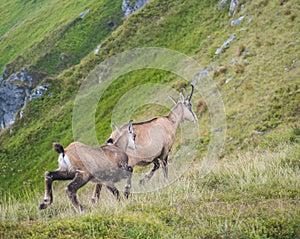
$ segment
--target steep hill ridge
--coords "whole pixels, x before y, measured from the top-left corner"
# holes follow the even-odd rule
[[[24,107],[27,101],[30,100],[34,90],[46,76],[55,76],[64,70],[80,62],[80,59],[94,49],[100,41],[104,38],[121,23],[121,17],[122,11],[120,8],[121,1],[117,1],[109,4],[105,1],[87,1],[76,4],[70,4],[70,2],[47,2],[15,1],[12,7],[9,2],[2,5],[0,11],[8,14],[2,14],[0,21],[4,23],[1,29],[3,31],[14,21],[15,25],[1,36],[0,50],[6,53],[1,55],[0,60],[1,63],[0,68],[5,67],[0,80],[0,99],[1,103],[0,114],[1,130],[15,121],[14,116],[17,111]],[[27,13],[26,19],[22,14],[15,16],[15,10]]]

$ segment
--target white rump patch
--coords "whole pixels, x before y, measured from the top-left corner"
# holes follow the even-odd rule
[[[62,152],[59,156],[58,160],[59,166],[59,168],[65,169],[69,169],[71,166],[71,164],[67,155],[65,153],[64,157]]]

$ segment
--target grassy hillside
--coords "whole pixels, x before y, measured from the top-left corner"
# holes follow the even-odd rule
[[[116,202],[110,193],[104,190],[98,205],[92,207],[89,203],[92,188],[88,187],[82,190],[80,194],[81,201],[86,207],[87,213],[82,216],[75,215],[73,210],[63,191],[63,187],[56,186],[56,202],[46,211],[38,211],[37,204],[40,200],[40,195],[35,192],[28,192],[23,195],[25,202],[20,202],[11,197],[5,197],[1,207],[2,221],[0,225],[2,236],[6,237],[37,238],[136,238],[276,238],[299,238],[300,229],[299,224],[299,173],[298,158],[293,155],[299,154],[299,147],[284,144],[274,150],[257,149],[251,152],[236,154],[222,160],[213,171],[204,178],[199,173],[196,167],[174,184],[166,189],[146,194],[133,194],[129,200]]]
[[[45,2],[17,2],[30,12],[29,16],[12,11],[17,17],[1,24],[2,37],[0,44],[5,54],[1,56],[1,64],[12,62],[14,66],[19,67],[28,62],[35,69],[46,71],[51,76],[44,80],[50,84],[48,91],[52,96],[44,96],[28,103],[24,111],[24,117],[0,134],[0,183],[1,237],[47,238],[52,237],[84,237],[183,238],[297,238],[300,234],[299,200],[300,168],[300,95],[299,44],[300,7],[296,0],[285,1],[279,0],[272,1],[264,0],[241,1],[240,10],[235,16],[229,18],[227,10],[217,11],[219,1],[187,1],[183,4],[179,1],[160,1],[152,0],[136,13],[125,19],[120,27],[101,31],[98,36],[89,24],[100,21],[121,23],[121,17],[114,18],[121,4],[119,0],[115,6],[103,0],[103,8],[91,7],[97,2],[83,1],[78,8],[73,4]],[[192,168],[171,186],[157,192],[146,194],[133,194],[129,200],[116,203],[104,189],[99,205],[89,206],[87,195],[93,191],[90,185],[78,192],[87,213],[82,216],[75,215],[63,192],[64,183],[54,183],[55,203],[47,210],[39,213],[37,206],[43,196],[43,171],[57,168],[57,156],[50,146],[54,140],[66,145],[72,141],[72,113],[75,97],[81,83],[92,69],[103,61],[114,55],[138,47],[164,47],[178,51],[194,58],[208,70],[213,83],[217,85],[225,105],[227,129],[225,147],[218,163],[212,172],[205,176],[201,175],[201,163],[206,151],[200,150]],[[185,83],[179,76],[160,70],[144,69],[121,76],[107,88],[98,104],[95,122],[98,140],[102,143],[111,133],[110,121],[113,108],[120,98],[132,88],[145,83],[160,83],[178,89]],[[205,150],[211,137],[211,113],[198,91],[192,101],[199,120],[200,134],[198,139]],[[136,119],[148,118],[157,114],[165,113],[165,109],[150,107],[136,111]],[[220,54],[216,56],[215,52],[234,33],[237,38]],[[15,44],[13,35],[18,30],[26,41],[16,47],[7,43]],[[61,53],[72,56],[68,64],[61,66],[58,59]],[[85,18],[73,25],[79,13],[88,8],[92,11]],[[36,32],[28,23],[35,21],[48,25]],[[241,16],[246,16],[240,25],[231,26],[230,22]],[[102,47],[96,56],[92,51],[100,42]],[[66,12],[67,20],[63,17],[56,22],[59,12]],[[47,21],[37,16],[46,16],[38,12],[48,12]],[[84,29],[86,34],[80,36],[76,29]],[[71,45],[77,38],[81,39],[75,48]],[[50,62],[46,57],[50,51],[53,57]],[[50,44],[49,51],[40,47]],[[53,45],[49,39],[57,36]]]
[[[29,67],[33,71],[41,71],[50,74],[56,74],[62,70],[79,63],[81,58],[96,48],[97,44],[121,23],[122,12],[120,8],[121,1],[110,2],[105,0],[99,1],[82,1],[75,3],[67,1],[0,1],[0,9],[2,13],[0,17],[1,24],[0,29],[1,38],[0,45],[0,50],[5,53],[0,55],[0,68],[2,69],[6,64],[9,75],[23,67]],[[89,9],[89,13],[84,17],[80,19],[80,14]],[[63,62],[61,59],[62,55],[64,58]]]

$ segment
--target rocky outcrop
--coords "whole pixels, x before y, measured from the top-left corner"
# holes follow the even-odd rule
[[[126,17],[139,9],[150,0],[123,0],[122,7],[122,9],[124,13],[124,17]]]
[[[88,9],[87,10],[81,13],[80,13],[79,17],[82,19],[91,11]]]
[[[230,1],[229,12],[229,16],[231,16],[235,15],[238,11],[238,5],[240,1],[241,0],[232,0]],[[222,0],[219,4],[218,9],[219,11],[223,10],[226,5],[227,5],[228,1],[229,0]]]
[[[0,89],[0,131],[9,125],[13,124],[15,120],[15,114],[18,110],[22,108],[25,103],[26,96],[30,94],[29,93],[24,87],[20,86],[17,85],[11,82],[5,82]]]
[[[218,9],[219,11],[223,10],[224,6],[227,4],[228,0],[222,0],[219,4]]]
[[[221,47],[216,50],[215,54],[218,55],[223,52],[226,48],[228,48],[232,41],[236,38],[236,34],[234,34],[228,38],[222,45]]]
[[[2,130],[15,122],[15,117],[16,113],[24,107],[29,100],[40,97],[44,92],[48,85],[43,85],[35,88],[39,83],[44,76],[43,74],[32,73],[28,73],[27,69],[23,69],[17,73],[14,73],[7,77],[8,73],[5,69],[4,72],[0,78],[0,130]]]
[[[241,23],[245,17],[246,16],[242,16],[238,18],[239,19],[233,20],[231,22],[231,26],[233,26],[237,25]]]

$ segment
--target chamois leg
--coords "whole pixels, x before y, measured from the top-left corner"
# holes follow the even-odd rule
[[[91,197],[91,201],[93,204],[97,202],[99,199],[102,186],[103,185],[99,183],[98,182],[95,186],[92,198]]]
[[[164,177],[167,181],[168,179],[168,154],[162,161],[162,166]]]
[[[110,185],[105,186],[111,191],[118,201],[119,199],[120,201],[119,193],[118,189],[113,185],[109,186]]]
[[[149,181],[152,177],[154,173],[158,168],[159,170],[160,165],[159,160],[156,158],[153,162],[154,166],[153,167],[150,171],[150,172],[146,174],[144,178],[140,180],[140,185],[144,185],[145,183],[145,182]]]
[[[45,172],[45,177],[44,175],[45,181],[45,192],[44,201],[40,204],[39,208],[40,210],[45,209],[53,202],[52,185],[53,181],[58,180],[72,180],[75,176],[75,174],[67,171],[63,171],[57,170],[48,172],[50,171]]]
[[[131,186],[131,181],[133,170],[133,169],[130,165],[127,170],[128,171],[128,175],[125,187],[124,195],[127,199],[129,197]]]
[[[83,209],[79,202],[77,195],[77,190],[83,186],[91,179],[90,175],[80,172],[76,172],[74,179],[68,184],[66,188],[66,192],[74,207],[77,213],[79,213],[79,214],[83,212]]]

